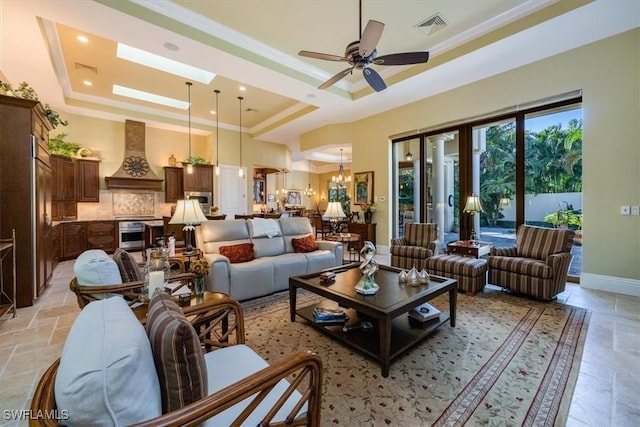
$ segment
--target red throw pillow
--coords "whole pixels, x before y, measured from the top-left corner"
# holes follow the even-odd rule
[[[318,245],[313,235],[309,235],[302,238],[292,238],[292,245],[296,253],[301,253],[310,252],[314,251],[318,249]]]
[[[219,253],[224,256],[228,257],[231,263],[237,263],[246,262],[250,261],[254,259],[254,247],[253,243],[244,243],[242,244],[233,245],[227,246],[221,246],[219,249]]]

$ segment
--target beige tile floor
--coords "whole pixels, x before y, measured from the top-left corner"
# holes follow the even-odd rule
[[[570,410],[567,426],[640,426],[640,298],[584,289],[574,284],[568,284],[567,290],[557,298],[562,302],[591,309],[592,314],[578,380]],[[26,421],[11,420],[11,412],[30,408],[30,400],[37,382],[43,372],[59,355],[67,333],[79,310],[74,295],[67,289],[72,273],[73,261],[66,261],[59,264],[55,270],[51,285],[33,307],[19,309],[16,319],[6,315],[0,320],[0,425],[27,425]]]

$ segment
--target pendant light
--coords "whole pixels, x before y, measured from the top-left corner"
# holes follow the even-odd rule
[[[351,182],[351,176],[347,176],[344,171],[344,169],[342,161],[342,155],[343,149],[340,149],[340,163],[338,175],[332,177],[332,182],[337,183],[340,187],[344,187],[346,184]]]
[[[216,151],[216,160],[215,175],[218,176],[220,175],[219,156],[219,113],[218,100],[220,92],[220,90],[214,90],[216,97]]]
[[[305,195],[310,198],[316,194],[315,189],[314,191],[311,187],[311,181],[310,183],[311,178],[310,165],[310,161],[308,161],[308,175],[309,179],[308,188],[304,190],[304,195]]]
[[[238,169],[238,175],[240,178],[244,178],[244,170],[242,170],[242,103],[243,97],[239,96],[238,99],[240,102],[240,169]]]
[[[188,128],[189,132],[188,149],[188,156],[189,162],[187,165],[187,174],[193,174],[193,166],[191,162],[192,161],[191,148],[191,90],[192,82],[186,82],[188,89]]]

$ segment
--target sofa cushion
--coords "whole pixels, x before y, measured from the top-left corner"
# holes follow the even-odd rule
[[[144,280],[142,272],[132,255],[122,249],[118,248],[114,251],[113,258],[119,268],[121,279],[123,283],[130,282],[140,281]]]
[[[313,235],[309,235],[301,238],[292,238],[291,242],[295,252],[298,253],[302,253],[311,252],[318,249],[318,245]]]
[[[116,263],[102,250],[97,250],[88,250],[79,255],[74,264],[73,269],[79,285],[87,286],[94,285],[98,285],[121,284],[122,282],[120,271]]]
[[[278,221],[271,219],[266,219],[258,218],[248,220],[248,224],[251,238],[256,238],[265,237],[270,238],[283,235],[279,225]]]
[[[73,324],[64,345],[55,382],[55,397],[58,410],[66,410],[70,418],[63,423],[70,426],[103,425],[128,425],[161,415],[161,400],[158,379],[149,342],[142,325],[122,298],[109,298],[90,303],[81,310]]]
[[[246,345],[235,345],[207,353],[205,357],[209,371],[209,394],[219,391],[269,366],[259,355]],[[242,425],[260,425],[267,412],[284,393],[288,385],[287,380],[280,380]],[[213,427],[232,425],[235,419],[249,404],[248,399],[231,407],[206,421],[204,425]],[[282,407],[275,415],[274,421],[284,421],[289,412],[293,410],[296,404],[302,397],[298,391],[294,391],[284,403]],[[302,414],[308,409],[306,403],[297,413]]]
[[[199,339],[195,330],[185,317],[179,306],[165,293],[157,292],[150,301],[148,311],[146,327],[160,384],[163,414],[177,409],[201,399],[207,394],[207,371]]]
[[[227,257],[231,263],[236,263],[247,262],[253,260],[254,256],[253,243],[243,243],[241,244],[232,245],[226,246],[221,246],[219,249],[219,253]]]

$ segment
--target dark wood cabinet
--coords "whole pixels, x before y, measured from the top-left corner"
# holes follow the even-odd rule
[[[100,164],[98,160],[77,159],[75,162],[76,190],[76,200],[79,202],[99,202],[99,166]]]
[[[51,237],[52,247],[51,251],[52,255],[52,268],[55,268],[57,264],[61,258],[61,247],[62,241],[61,239],[62,225],[59,224],[51,228]]]
[[[193,173],[189,174],[183,169],[183,183],[184,191],[211,192],[213,191],[213,165],[193,165]]]
[[[34,299],[41,294],[51,273],[51,254],[47,249],[51,248],[50,242],[52,182],[48,144],[48,134],[52,127],[41,104],[36,101],[0,95],[0,236],[10,236],[14,228],[16,232],[16,276],[17,288],[15,296],[11,289],[9,297],[15,299],[18,308],[32,305]]]
[[[101,249],[107,252],[113,252],[116,248],[116,229],[117,229],[115,221],[94,221],[86,223],[86,236],[87,238],[86,249]]]
[[[361,237],[361,242],[370,241],[374,244],[376,244],[376,223],[369,224],[363,223],[357,223],[353,222],[348,224],[348,232],[353,233],[359,234]]]
[[[75,164],[73,160],[62,156],[52,155],[51,158],[52,184],[52,202],[51,214],[53,220],[65,220],[77,218],[76,189]]]
[[[62,259],[69,259],[74,258],[81,254],[86,248],[86,224],[83,222],[62,223]]]
[[[170,203],[184,198],[183,175],[183,168],[175,167],[164,167],[165,177],[165,202]]]

